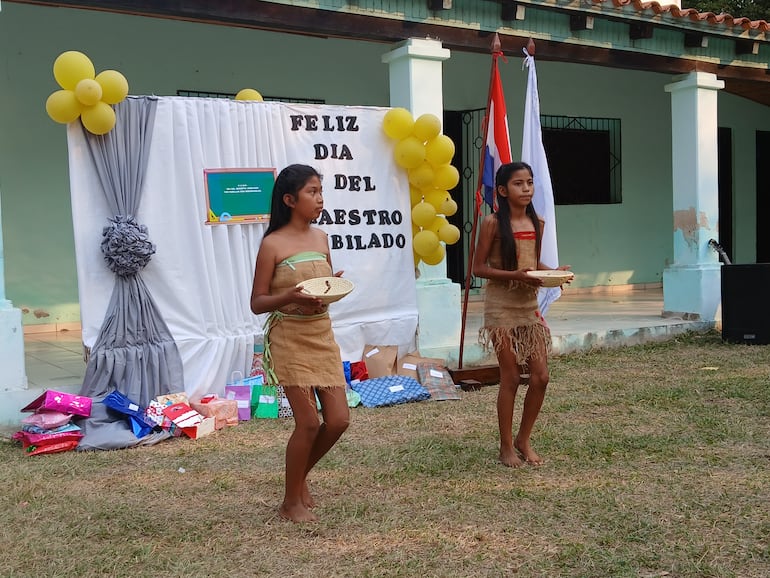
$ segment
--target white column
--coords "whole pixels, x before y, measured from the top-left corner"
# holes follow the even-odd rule
[[[5,291],[2,222],[2,213],[0,204],[0,404],[3,404],[2,398],[5,392],[26,389],[27,381],[25,370],[24,343],[20,309],[12,307],[11,301],[6,299]]]
[[[450,57],[450,50],[442,48],[442,43],[437,40],[412,38],[400,44],[394,49],[383,56],[382,61],[389,65],[390,95],[390,106],[407,108],[415,118],[423,114],[432,114],[443,120],[443,77],[442,62]],[[417,281],[418,311],[419,315],[418,346],[422,355],[448,359],[457,357],[458,353],[461,324],[460,285],[451,282],[446,273],[446,260],[435,266],[420,264],[420,275]]]
[[[665,90],[671,94],[672,118],[673,216],[674,262],[663,271],[664,313],[696,316],[705,321],[714,321],[720,301],[720,265],[717,254],[707,245],[710,238],[718,239],[718,136],[717,93],[725,84],[712,73],[693,72],[674,79],[673,83],[666,85]]]

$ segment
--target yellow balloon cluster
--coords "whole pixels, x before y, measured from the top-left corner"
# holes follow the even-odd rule
[[[114,127],[116,120],[115,113],[111,105],[117,104],[126,98],[128,91],[128,82],[122,74],[115,70],[105,70],[96,75],[94,66],[91,61],[85,54],[75,51],[67,51],[57,57],[53,66],[54,78],[61,88],[50,95],[46,102],[46,112],[56,122],[65,124],[75,121],[79,116],[84,127],[92,133],[98,135],[106,134]]]
[[[459,172],[451,163],[456,147],[448,136],[441,134],[441,121],[433,114],[424,114],[415,119],[406,108],[393,108],[384,115],[382,128],[386,135],[395,142],[394,157],[396,163],[407,171],[409,181],[412,210],[413,245],[415,265],[422,261],[429,265],[438,265],[445,257],[445,245],[455,244],[460,238],[460,230],[444,218],[455,214],[458,208],[448,191],[456,187],[459,181]]]

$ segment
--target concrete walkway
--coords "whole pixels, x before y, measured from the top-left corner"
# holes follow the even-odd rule
[[[715,327],[715,323],[663,316],[663,293],[660,287],[641,289],[619,289],[615,292],[608,291],[598,292],[565,289],[561,298],[552,304],[546,315],[546,319],[551,329],[554,354],[563,354],[597,348],[625,346],[664,340],[689,331],[706,331]],[[469,302],[466,324],[464,352],[464,366],[496,364],[494,357],[485,356],[477,342],[478,331],[483,319],[483,301]]]
[[[662,316],[663,296],[661,287],[611,292],[594,292],[566,289],[561,298],[552,305],[546,317],[551,329],[555,355],[602,347],[616,347],[668,339],[688,331],[705,331],[715,326],[713,322],[702,322]],[[79,389],[86,369],[80,331],[60,331],[48,333],[25,333],[25,364],[28,383],[28,390],[5,393],[3,406],[8,412],[0,411],[0,424],[19,420],[20,414],[13,407],[20,408],[47,388],[76,393]],[[483,304],[479,299],[469,302],[464,345],[464,368],[479,365],[496,364],[496,360],[485,355],[477,342],[478,330],[482,322]],[[457,367],[457,359],[447,361],[450,367]]]

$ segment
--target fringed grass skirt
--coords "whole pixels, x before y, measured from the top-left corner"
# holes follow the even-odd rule
[[[525,284],[502,282],[491,280],[487,284],[485,291],[484,323],[479,332],[479,341],[486,351],[497,354],[505,350],[514,351],[518,363],[525,366],[529,359],[537,359],[544,355],[548,356],[553,352],[550,331],[539,311],[536,288]]]

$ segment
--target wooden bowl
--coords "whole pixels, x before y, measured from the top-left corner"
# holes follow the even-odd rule
[[[308,279],[297,284],[298,287],[302,287],[303,292],[314,296],[320,299],[323,303],[328,304],[335,302],[341,299],[351,292],[354,288],[354,284],[347,279],[339,277],[321,277]]]
[[[533,271],[528,271],[527,274],[537,278],[542,279],[544,287],[558,287],[574,278],[574,274],[570,271],[558,270],[535,270]]]

